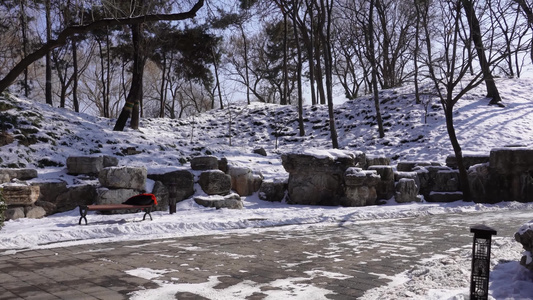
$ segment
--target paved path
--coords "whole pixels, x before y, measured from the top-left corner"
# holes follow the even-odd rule
[[[140,299],[146,299],[146,293],[157,300],[169,292],[177,299],[220,299],[223,295],[228,299],[262,299],[279,291],[279,299],[287,299],[294,295],[303,295],[305,291],[331,299],[356,299],[367,290],[388,283],[380,274],[391,276],[411,268],[421,260],[454,248],[470,247],[473,238],[468,229],[471,225],[484,223],[498,230],[498,236],[512,236],[521,224],[533,219],[533,212],[507,211],[437,215],[413,218],[351,223],[347,222],[326,226],[289,226],[226,234],[145,241],[118,242],[19,252],[15,254],[0,256],[0,299],[127,299],[135,295]]]

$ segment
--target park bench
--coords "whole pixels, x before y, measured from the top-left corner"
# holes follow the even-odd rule
[[[80,205],[79,208],[80,214],[79,225],[81,225],[82,220],[85,220],[85,224],[87,225],[87,220],[86,216],[89,211],[101,211],[124,210],[137,210],[144,211],[143,222],[147,215],[153,220],[151,213],[154,205],[157,205],[157,200],[153,194],[141,194],[132,197],[127,200],[121,204],[111,204],[89,205]]]

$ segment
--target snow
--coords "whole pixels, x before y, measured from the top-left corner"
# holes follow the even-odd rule
[[[399,161],[430,161],[443,163],[448,155],[453,153],[448,137],[442,110],[436,101],[430,107],[427,123],[423,123],[424,106],[415,104],[412,86],[380,92],[386,136],[380,140],[373,117],[374,111],[372,98],[364,97],[337,105],[335,111],[340,150],[331,150],[326,106],[304,106],[306,136],[297,136],[297,112],[296,107],[260,104],[215,110],[187,119],[142,119],[139,130],[112,131],[114,120],[80,114],[19,98],[7,99],[18,107],[0,113],[17,117],[20,126],[32,131],[39,142],[26,146],[15,143],[0,147],[0,162],[4,166],[35,167],[49,165],[38,169],[39,177],[31,181],[65,181],[69,186],[99,183],[95,178],[68,175],[64,166],[67,156],[86,155],[114,155],[119,157],[120,165],[143,166],[153,175],[188,168],[190,159],[199,155],[226,157],[232,166],[248,166],[270,180],[284,180],[289,177],[281,164],[280,155],[286,153],[304,153],[323,158],[342,157],[361,151],[372,157],[391,156],[393,166]],[[478,204],[459,201],[451,203],[418,203],[398,204],[392,198],[385,205],[353,208],[291,205],[261,201],[256,194],[243,198],[244,210],[203,208],[190,199],[178,203],[176,214],[170,215],[166,212],[153,212],[153,221],[141,222],[141,214],[99,215],[91,211],[87,216],[89,226],[78,226],[79,212],[74,210],[38,219],[22,219],[7,221],[0,231],[0,255],[9,255],[22,251],[84,244],[132,240],[150,240],[154,242],[163,238],[254,231],[281,225],[306,226],[310,224],[326,226],[335,222],[371,222],[375,220],[478,211],[533,210],[533,204],[514,203]],[[464,152],[473,155],[488,155],[491,149],[513,144],[533,148],[533,102],[529,96],[533,86],[533,78],[497,80],[506,108],[489,107],[482,88],[475,89],[458,102],[454,118],[458,138]],[[390,284],[367,292],[363,299],[468,299],[468,286],[462,279],[470,268],[470,247],[449,250],[446,254],[424,259],[418,267],[385,278],[392,280]],[[498,237],[494,239],[490,289],[492,299],[533,299],[533,274],[518,264],[523,248],[510,238]],[[128,271],[130,275],[153,280],[160,288],[138,291],[131,295],[132,299],[173,299],[177,291],[191,291],[210,299],[242,299],[262,289],[262,284],[246,281],[225,290],[214,289],[221,281],[214,275],[207,282],[195,284],[158,281],[158,277],[173,270],[156,270],[142,268]],[[293,298],[295,290],[299,299],[323,299],[329,291],[301,283],[302,278],[289,278],[268,283],[281,288],[270,293],[268,299]],[[325,276],[342,280],[346,275],[321,272],[308,274],[308,277]],[[235,116],[230,133],[227,116],[230,109]],[[269,156],[254,154],[253,149],[263,147]],[[124,155],[125,148],[134,147],[139,154]],[[522,232],[533,226],[533,221],[516,230]],[[150,191],[155,183],[148,179],[146,190]],[[10,134],[17,134],[16,129],[7,127]],[[275,132],[284,134],[276,139]]]

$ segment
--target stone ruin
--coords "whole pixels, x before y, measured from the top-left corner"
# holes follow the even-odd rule
[[[257,191],[260,199],[270,201],[286,201],[290,204],[360,206],[374,205],[393,197],[399,203],[425,200],[429,202],[450,202],[463,199],[454,156],[447,157],[446,166],[436,162],[418,161],[399,161],[396,167],[390,166],[390,158],[369,156],[364,153],[338,150],[324,150],[320,152],[286,153],[281,156],[283,166],[289,175],[287,179],[264,180],[261,174],[247,167],[231,165],[226,159],[213,156],[194,157],[191,161],[191,169],[181,169],[161,174],[149,173],[144,167],[118,166],[118,158],[109,156],[80,156],[67,158],[67,173],[78,176],[82,184],[70,186],[61,180],[36,181],[37,171],[30,169],[0,169],[0,180],[8,208],[5,213],[6,219],[15,219],[23,217],[37,218],[74,209],[80,205],[114,203],[121,203],[130,197],[144,191],[147,179],[154,180],[153,192],[158,198],[157,210],[172,210],[176,203],[192,196],[196,203],[208,207],[243,208],[240,196],[249,196]],[[494,148],[489,155],[464,156],[464,162],[468,169],[470,188],[474,201],[485,203],[503,201],[533,202],[533,149],[521,147]],[[202,191],[195,191],[196,184]]]

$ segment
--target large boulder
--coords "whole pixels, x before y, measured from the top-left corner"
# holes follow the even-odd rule
[[[217,157],[213,156],[199,156],[192,158],[192,159],[190,163],[191,165],[191,169],[194,170],[214,170],[218,169],[219,165],[218,167],[219,162]]]
[[[14,220],[22,218],[26,217],[25,216],[24,207],[11,207],[13,208],[9,208],[4,212],[5,220]]]
[[[259,199],[272,202],[280,202],[284,200],[286,193],[288,184],[287,180],[266,180],[262,182],[262,183],[259,189],[258,194]]]
[[[227,173],[231,176],[231,181],[232,189],[237,192],[241,196],[247,196],[251,195],[259,189],[263,176],[259,173],[254,174],[254,173],[251,169],[246,167],[230,166]]]
[[[463,163],[465,167],[467,170],[472,166],[479,164],[488,163],[491,157],[487,154],[463,154]],[[450,155],[446,158],[446,166],[447,166],[453,169],[457,169],[458,168],[456,156],[454,154]]]
[[[377,195],[377,199],[390,199],[395,193],[395,176],[394,171],[392,167],[388,165],[371,165],[368,169],[376,172],[380,177],[380,181],[376,188]]]
[[[160,181],[156,181],[153,188],[152,193],[156,196],[157,202],[158,203],[155,207],[154,210],[159,211],[167,211],[169,208],[169,191],[167,187]]]
[[[517,147],[508,147],[504,148],[500,148],[492,149],[490,153],[490,166],[496,173],[504,175],[515,174],[523,173],[533,171],[533,148]]]
[[[395,199],[397,203],[417,202],[422,200],[418,195],[418,187],[414,179],[405,178],[401,178],[395,185]]]
[[[38,219],[43,217],[46,215],[46,211],[42,207],[38,206],[26,206],[24,209],[25,217],[28,218]]]
[[[243,209],[243,203],[239,195],[234,193],[224,196],[218,195],[204,196],[200,196],[194,197],[194,201],[198,204],[205,207],[213,207],[217,209],[223,208],[234,209]]]
[[[87,175],[98,176],[101,170],[108,167],[113,167],[118,165],[118,158],[111,156],[69,156],[66,161],[67,167],[67,171],[69,174],[76,175],[82,174]]]
[[[39,197],[39,186],[34,186],[26,184],[14,183],[9,183],[4,185],[2,193],[4,198],[5,203],[9,206],[16,205],[24,205],[22,206],[32,205],[36,202]]]
[[[401,161],[397,163],[397,168],[396,168],[398,172],[408,172],[413,171],[415,167],[437,166],[441,165],[440,164],[435,162],[423,161]]]
[[[145,189],[147,175],[147,171],[145,167],[111,167],[105,168],[99,173],[98,178],[100,184],[104,187],[114,189],[133,189],[139,191],[144,191]]]
[[[514,236],[516,241],[522,244],[525,251],[521,259],[520,264],[533,272],[533,220],[521,226],[521,228],[516,232]]]
[[[231,176],[226,174],[219,170],[210,170],[201,173],[198,183],[204,192],[209,195],[226,195],[230,193],[231,189]]]
[[[77,185],[69,187],[64,193],[57,196],[54,202],[53,202],[56,207],[56,212],[63,212],[71,210],[81,205],[87,205],[95,203],[97,196],[96,189],[96,185]]]
[[[344,194],[344,173],[348,168],[356,166],[356,158],[361,158],[362,155],[356,155],[352,152],[339,150],[317,150],[300,153],[290,153],[281,155],[283,167],[289,172],[288,189],[288,203],[310,205],[339,205]],[[363,163],[366,164],[366,158]]]
[[[24,180],[29,180],[37,177],[38,173],[36,169],[20,169],[4,168],[0,168],[0,184],[9,182],[13,179]]]
[[[194,175],[190,171],[186,170],[178,170],[160,174],[149,174],[147,177],[155,181],[159,181],[168,189],[168,194],[169,202],[175,203],[186,199],[194,194]]]
[[[342,199],[341,204],[344,206],[359,206],[374,205],[376,204],[377,196],[376,188],[381,179],[375,170],[369,170],[365,171],[358,168],[353,167],[347,169],[344,176],[345,180],[345,195]]]

